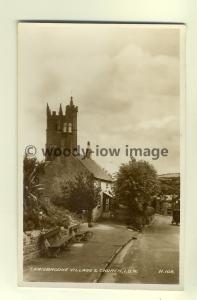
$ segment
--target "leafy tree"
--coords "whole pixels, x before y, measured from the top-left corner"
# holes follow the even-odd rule
[[[88,222],[91,223],[92,216],[92,212],[93,208],[97,205],[98,200],[100,197],[100,188],[95,186],[94,179],[93,175],[92,174],[88,175],[89,174],[80,173],[79,175],[75,176],[74,180],[71,180],[67,182],[66,186],[63,187],[63,195],[65,206],[70,210],[77,213],[80,213],[85,210],[87,213]]]
[[[137,161],[135,159],[131,159],[128,164],[122,164],[120,167],[116,177],[115,188],[115,195],[118,202],[125,205],[129,208],[132,221],[135,222],[139,216],[144,216],[150,203],[153,196],[159,192],[159,183],[157,173],[153,166],[149,163],[145,161],[141,160]]]

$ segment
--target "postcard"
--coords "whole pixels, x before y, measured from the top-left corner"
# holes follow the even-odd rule
[[[184,140],[185,132],[184,109],[184,97],[185,25],[177,24],[82,23],[18,22],[18,191],[18,269],[20,286],[102,287],[138,289],[182,289],[183,282],[184,188]]]

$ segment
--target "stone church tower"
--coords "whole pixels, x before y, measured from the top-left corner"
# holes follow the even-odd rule
[[[46,148],[49,149],[53,148],[66,149],[71,149],[69,150],[77,149],[77,117],[78,107],[73,104],[73,99],[71,96],[70,103],[70,104],[66,106],[65,115],[63,112],[61,104],[60,105],[59,110],[59,114],[54,111],[51,112],[51,110],[47,103],[47,118],[46,141]]]

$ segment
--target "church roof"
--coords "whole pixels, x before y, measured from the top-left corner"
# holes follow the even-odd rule
[[[112,176],[109,174],[102,168],[96,162],[90,158],[88,158],[80,156],[79,158],[78,158],[83,165],[89,172],[93,174],[96,179],[100,179],[104,181],[108,181],[112,182],[113,180]]]

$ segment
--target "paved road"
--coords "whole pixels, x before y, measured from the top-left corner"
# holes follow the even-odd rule
[[[33,282],[37,281],[40,282],[95,282],[104,268],[105,269],[107,263],[114,254],[119,248],[136,234],[135,232],[127,230],[125,226],[107,223],[102,224],[95,224],[91,229],[93,232],[93,237],[90,241],[82,243],[73,243],[70,250],[66,251],[60,256],[56,258],[35,258],[29,265],[25,267],[24,274],[24,281]],[[85,230],[89,228],[81,228]]]
[[[172,284],[177,284],[179,279],[179,227],[171,225],[171,217],[157,215],[154,222],[141,233],[136,241],[130,243],[114,260],[109,267],[111,269],[115,269],[124,270],[129,268],[129,273],[108,273],[103,276],[102,277],[100,282],[106,282],[127,283]]]

